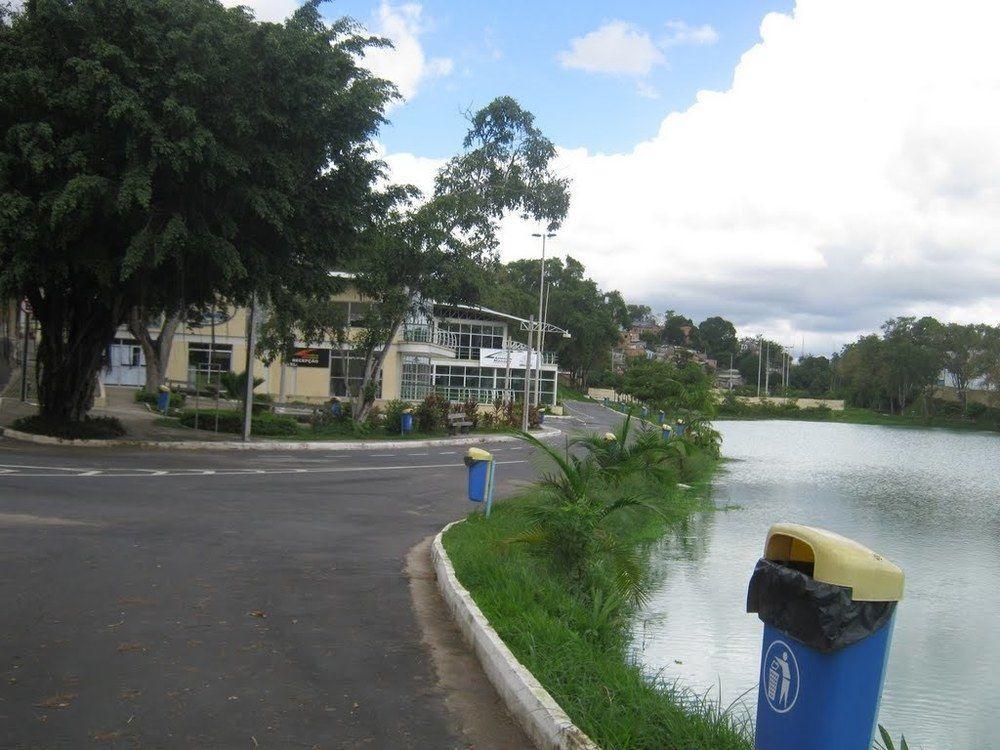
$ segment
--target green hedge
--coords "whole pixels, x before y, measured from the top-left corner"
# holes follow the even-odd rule
[[[66,439],[113,439],[125,435],[126,431],[119,420],[113,417],[86,417],[78,422],[54,422],[37,415],[17,419],[11,426],[14,430]]]
[[[145,390],[145,388],[139,388],[135,394],[135,401],[138,403],[146,403],[155,407],[157,404],[158,393],[152,393]],[[186,395],[178,392],[170,392],[169,408],[174,409],[180,409],[185,405],[186,399]]]
[[[214,430],[216,422],[215,418],[217,413],[219,431],[233,433],[241,433],[243,428],[243,412],[235,410],[205,410],[185,410],[180,416],[180,423],[189,427],[195,427],[195,414],[198,418],[198,428],[205,430]],[[267,413],[261,413],[253,415],[251,423],[251,431],[253,435],[264,436],[293,436],[299,434],[299,425],[292,417]]]

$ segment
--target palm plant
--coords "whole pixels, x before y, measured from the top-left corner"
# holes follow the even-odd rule
[[[531,435],[523,433],[518,436],[546,455],[554,465],[554,470],[544,475],[540,483],[540,500],[530,511],[532,526],[529,530],[506,541],[529,545],[544,554],[554,565],[565,573],[571,584],[592,595],[602,579],[609,581],[615,595],[639,605],[649,594],[644,568],[634,550],[619,539],[608,522],[609,518],[626,509],[640,507],[659,513],[657,509],[647,504],[637,495],[618,495],[609,501],[600,481],[602,468],[595,460],[579,457],[571,453],[564,455]]]
[[[659,430],[640,425],[639,429],[633,430],[632,412],[629,412],[616,431],[605,436],[591,435],[575,439],[572,444],[583,447],[608,480],[615,484],[621,484],[626,478],[636,475],[663,485],[673,482],[675,470],[682,468],[687,449],[681,441],[664,441]]]
[[[886,728],[879,723],[878,728],[881,738],[881,743],[876,741],[875,746],[875,750],[897,750],[897,748],[891,735]],[[904,736],[901,736],[898,750],[908,750],[910,749]]]

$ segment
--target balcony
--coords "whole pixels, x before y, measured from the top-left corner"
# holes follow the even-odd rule
[[[454,333],[440,330],[434,327],[424,324],[405,323],[403,328],[402,335],[402,341],[398,346],[400,353],[415,356],[446,358],[454,359],[457,355],[458,335]]]

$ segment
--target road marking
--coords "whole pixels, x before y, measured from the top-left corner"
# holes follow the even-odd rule
[[[399,454],[371,454],[370,457],[394,457],[398,455]]]
[[[228,477],[270,475],[347,473],[352,472],[378,472],[383,471],[461,469],[462,465],[456,461],[442,464],[341,467],[333,467],[309,469],[297,468],[260,470],[256,469],[237,469],[203,470],[198,469],[160,470],[139,468],[131,469],[90,470],[77,473],[20,473],[14,471],[4,475],[19,478],[73,478],[92,477],[114,479],[118,478],[165,477],[181,477],[198,478],[206,476]],[[528,463],[527,460],[496,461],[496,465],[506,465]],[[23,467],[37,470],[47,467]]]

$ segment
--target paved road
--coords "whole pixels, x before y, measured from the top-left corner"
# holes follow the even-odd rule
[[[108,451],[42,447],[0,439],[0,639],[0,746],[7,748],[456,748],[466,746],[446,706],[415,621],[403,565],[408,549],[465,512],[463,449],[447,446],[366,452],[263,453]],[[532,478],[535,470],[527,446],[495,444],[501,495]],[[609,415],[599,407],[577,404],[575,424],[599,429]]]

